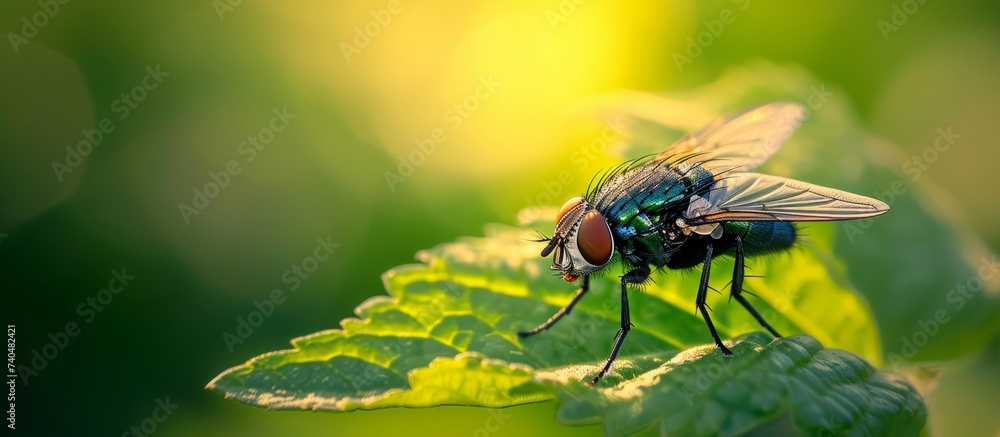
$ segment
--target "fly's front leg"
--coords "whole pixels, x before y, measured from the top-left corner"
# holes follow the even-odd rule
[[[550,328],[563,317],[571,312],[573,308],[588,290],[589,288],[589,275],[584,275],[582,281],[581,287],[577,291],[571,302],[557,312],[545,322],[537,327],[528,331],[521,331],[516,334],[521,338],[525,338],[537,334]]]
[[[708,312],[708,307],[706,300],[713,249],[712,245],[708,245],[706,249],[706,256],[703,265],[703,269],[697,296],[696,301],[696,307],[703,317],[716,344],[721,350],[724,356],[730,357],[734,354],[723,344],[711,319]]]
[[[621,326],[616,336],[616,341],[611,352],[609,357],[597,375],[589,381],[589,385],[595,385],[610,369],[617,356],[626,336],[632,326],[630,319],[630,313],[628,302],[627,285],[631,283],[641,283],[647,280],[651,272],[650,268],[647,265],[631,271],[621,277]]]
[[[731,291],[731,296],[735,299],[756,319],[759,324],[770,332],[775,337],[780,338],[781,336],[774,328],[770,326],[758,312],[742,294],[742,286],[744,278],[745,267],[743,243],[741,238],[737,236],[735,242],[735,265],[733,275]]]

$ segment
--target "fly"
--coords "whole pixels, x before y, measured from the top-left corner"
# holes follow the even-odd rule
[[[724,255],[736,258],[729,294],[775,337],[780,337],[743,295],[745,258],[789,250],[798,236],[792,222],[860,219],[884,214],[890,208],[885,203],[871,198],[795,180],[750,172],[768,159],[800,124],[806,111],[795,103],[770,103],[724,117],[680,139],[661,154],[625,162],[598,179],[584,196],[571,198],[558,210],[554,235],[539,241],[547,243],[540,256],[554,255],[551,269],[559,272],[568,283],[583,278],[571,302],[538,327],[517,334],[523,339],[546,330],[568,314],[589,289],[590,275],[603,272],[618,258],[626,269],[621,278],[621,324],[612,351],[600,371],[588,382],[595,385],[610,369],[632,325],[628,303],[628,285],[647,282],[654,268],[682,269],[703,266],[695,304],[722,355],[732,357],[732,352],[722,343],[705,305],[712,259]]]

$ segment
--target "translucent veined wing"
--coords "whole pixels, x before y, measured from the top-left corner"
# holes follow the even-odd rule
[[[704,202],[692,202],[683,219],[685,224],[693,226],[701,224],[728,221],[823,221],[855,219],[880,215],[889,209],[888,205],[878,200],[834,189],[785,178],[754,173],[738,173],[725,176],[715,183]]]
[[[787,102],[774,102],[746,109],[733,115],[717,119],[702,129],[687,135],[673,144],[655,159],[660,160],[670,160],[676,162],[697,162],[707,169],[717,173],[724,171],[745,172],[757,167],[771,157],[799,125],[805,114],[804,108],[798,104]]]

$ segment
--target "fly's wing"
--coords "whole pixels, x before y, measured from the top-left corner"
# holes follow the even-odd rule
[[[757,167],[771,157],[799,125],[805,114],[804,108],[798,104],[786,102],[775,102],[747,109],[739,113],[718,119],[700,130],[689,134],[677,141],[654,159],[676,162],[700,163],[701,166],[717,174],[724,172],[745,172]]]
[[[737,173],[722,178],[713,185],[706,202],[694,203],[684,216],[684,222],[688,225],[694,225],[727,221],[825,221],[855,219],[880,215],[889,209],[888,205],[878,200],[830,188],[815,185],[791,179],[754,173]]]

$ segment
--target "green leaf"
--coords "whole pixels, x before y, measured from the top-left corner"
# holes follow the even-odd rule
[[[629,120],[631,136],[617,152],[624,159],[662,151],[666,145],[718,116],[746,106],[771,101],[796,101],[810,107],[809,116],[781,150],[759,172],[779,175],[882,199],[892,207],[888,213],[873,219],[810,226],[810,233],[825,233],[821,243],[843,264],[850,281],[863,293],[875,313],[888,364],[895,369],[912,363],[951,359],[980,349],[1000,332],[1000,268],[996,254],[958,218],[950,201],[924,175],[916,180],[902,169],[908,157],[891,144],[867,134],[843,93],[800,70],[761,62],[731,70],[717,81],[692,92],[659,95],[632,93],[611,96],[598,100],[597,106]]]
[[[343,320],[340,328],[292,340],[295,349],[264,354],[219,375],[207,387],[238,401],[267,408],[342,411],[407,406],[467,405],[501,407],[561,398],[560,420],[568,424],[604,421],[610,433],[624,433],[652,426],[701,431],[724,425],[727,432],[766,422],[789,410],[800,430],[814,430],[817,418],[844,418],[845,428],[873,434],[896,422],[920,430],[927,416],[921,399],[906,383],[876,372],[861,358],[849,352],[822,349],[813,336],[829,346],[848,350],[877,362],[882,354],[872,315],[820,243],[779,256],[753,261],[751,274],[764,276],[748,280],[747,289],[760,296],[751,300],[781,333],[806,334],[769,342],[771,337],[758,332],[736,340],[734,359],[724,359],[714,347],[703,321],[693,312],[698,276],[692,272],[666,272],[654,276],[656,283],[630,294],[633,328],[614,367],[596,389],[578,381],[594,374],[609,352],[619,325],[620,284],[615,274],[592,278],[591,290],[571,314],[547,332],[521,341],[515,333],[544,321],[572,298],[573,286],[552,275],[528,229],[491,226],[485,238],[467,238],[418,253],[421,263],[387,271],[383,279],[389,295],[372,298],[357,308],[358,319]],[[697,375],[716,366],[734,370],[710,382],[723,385],[769,375],[770,384],[752,386],[760,395],[738,398],[693,397],[688,421],[674,420],[676,412],[651,402],[681,387],[669,381],[698,385]],[[725,305],[726,295],[709,298],[721,334],[728,339],[758,329],[740,305]],[[713,263],[712,283],[721,290],[731,276],[732,261]],[[554,217],[553,209],[526,211],[529,216]],[[527,222],[538,229],[552,228],[552,221]],[[720,409],[719,398],[735,407]],[[635,403],[643,405],[642,414],[636,414]],[[738,391],[719,390],[721,396]]]
[[[743,336],[735,342],[733,359],[722,358],[708,346],[689,349],[617,386],[595,389],[577,384],[567,384],[559,393],[565,400],[558,413],[560,421],[570,424],[589,424],[603,422],[606,435],[628,435],[657,423],[661,435],[737,435],[788,413],[799,432],[811,435],[917,435],[927,419],[926,407],[914,388],[897,376],[879,372],[857,356],[841,350],[825,349],[814,339],[803,334],[772,341],[770,336],[759,332]]]

